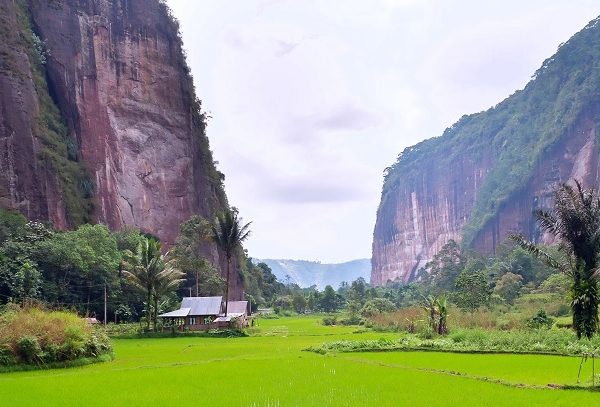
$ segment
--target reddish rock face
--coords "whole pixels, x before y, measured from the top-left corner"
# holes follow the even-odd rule
[[[480,159],[475,161],[466,152],[460,161],[455,161],[450,168],[441,168],[434,164],[440,161],[440,157],[429,157],[427,166],[423,170],[419,182],[409,184],[401,182],[390,199],[382,203],[379,209],[374,235],[371,283],[375,285],[383,285],[390,281],[408,282],[415,278],[417,270],[422,267],[451,239],[460,242],[464,225],[471,213],[478,189],[495,163],[491,149],[485,152]],[[473,248],[481,252],[494,253],[497,246],[505,240],[511,232],[519,232],[537,242],[552,243],[551,237],[542,235],[537,227],[533,214],[534,208],[551,208],[554,187],[559,183],[577,179],[587,186],[600,186],[600,171],[598,150],[594,119],[599,114],[598,109],[590,109],[569,132],[565,133],[551,151],[543,156],[526,188],[513,196],[484,227],[474,240]]]
[[[47,67],[57,100],[69,125],[79,143],[81,159],[85,162],[95,186],[97,220],[115,229],[130,225],[155,234],[168,244],[172,244],[178,232],[178,225],[195,213],[210,215],[223,204],[213,190],[219,185],[211,185],[207,172],[214,171],[212,157],[201,157],[202,130],[193,119],[194,100],[176,29],[158,1],[108,1],[63,1],[58,8],[45,1],[32,1],[32,17],[41,37],[46,40],[51,53]]]
[[[204,125],[181,47],[177,24],[170,18],[166,9],[158,0],[23,0],[19,3],[29,11],[32,26],[40,38],[45,41],[50,54],[45,67],[48,91],[66,123],[70,136],[78,146],[78,159],[87,170],[94,186],[93,205],[89,219],[108,225],[113,231],[129,225],[160,237],[166,247],[174,243],[180,224],[196,213],[209,219],[228,205],[204,133]],[[0,42],[0,56],[10,55],[14,70],[0,64],[0,171],[0,206],[18,209],[31,218],[51,221],[57,228],[72,227],[56,175],[38,165],[39,141],[33,129],[38,103],[31,77],[31,62],[26,52],[7,42]],[[3,33],[18,33],[16,2],[2,2],[0,27]],[[242,281],[232,281],[231,290],[235,298],[241,299]],[[208,247],[206,254],[218,264],[219,256],[214,247]]]

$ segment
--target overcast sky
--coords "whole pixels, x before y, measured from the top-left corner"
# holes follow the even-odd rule
[[[185,47],[199,97],[210,116],[208,135],[220,170],[226,174],[226,190],[231,204],[238,207],[245,221],[252,221],[252,235],[246,244],[251,257],[301,259],[334,262],[370,257],[372,235],[382,183],[382,172],[404,148],[426,138],[438,136],[463,115],[487,109],[524,86],[543,60],[553,54],[558,46],[600,13],[598,0],[509,0],[499,1],[351,0],[168,0],[169,5],[180,22]]]

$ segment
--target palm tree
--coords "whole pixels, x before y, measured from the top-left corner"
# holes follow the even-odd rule
[[[152,296],[154,288],[156,276],[163,268],[161,261],[161,244],[157,241],[153,239],[143,237],[138,244],[135,253],[126,249],[123,255],[123,266],[124,272],[130,283],[141,291],[145,293],[146,297],[146,305],[147,329],[149,329],[152,318]]]
[[[511,236],[517,243],[544,261],[550,266],[570,276],[572,280],[571,285],[573,321],[573,326],[578,337],[585,336],[590,339],[598,329],[598,281],[600,261],[600,199],[594,189],[584,189],[580,183],[575,180],[575,186],[564,184],[560,185],[555,192],[554,210],[552,212],[540,210],[536,211],[536,217],[541,228],[555,236],[559,241],[558,250],[566,255],[566,260],[557,259],[535,244],[526,240],[520,235]]]
[[[241,245],[243,241],[247,239],[250,234],[249,226],[252,222],[242,225],[242,219],[238,217],[238,212],[234,209],[228,210],[217,216],[214,223],[211,228],[212,239],[225,255],[227,260],[226,286],[225,295],[225,315],[227,316],[228,304],[229,294],[228,296],[229,288],[231,261],[234,254]]]
[[[161,298],[171,293],[178,288],[181,283],[186,280],[182,277],[186,275],[177,266],[174,259],[167,261],[169,257],[169,253],[168,253],[161,257],[162,267],[163,267],[162,271],[158,272],[155,277],[153,293],[153,305],[154,303],[153,322],[154,328],[156,331],[158,313],[159,309],[158,305]]]

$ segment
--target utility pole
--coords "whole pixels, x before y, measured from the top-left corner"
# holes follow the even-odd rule
[[[104,325],[108,324],[107,323],[107,288],[106,283],[105,281],[104,288]]]

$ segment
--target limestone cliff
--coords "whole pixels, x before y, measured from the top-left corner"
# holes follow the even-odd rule
[[[17,209],[32,219],[49,220],[58,228],[68,228],[86,222],[101,222],[115,230],[129,225],[158,236],[168,245],[173,243],[178,233],[179,224],[196,214],[209,218],[227,206],[222,184],[222,174],[216,170],[205,133],[205,122],[185,59],[177,23],[162,1],[153,0],[0,0],[0,37],[8,39],[0,42],[0,206]],[[218,262],[218,254],[214,248],[207,247],[207,253]],[[234,282],[233,292],[241,291],[241,280]]]
[[[576,178],[588,186],[600,186],[599,152],[597,127],[600,122],[600,25],[597,18],[558,49],[556,54],[544,62],[528,85],[488,111],[464,117],[437,138],[425,141],[405,150],[394,165],[387,169],[374,233],[371,282],[378,286],[397,279],[408,283],[450,238],[483,252],[493,253],[510,232],[519,232],[536,241],[547,241],[549,237],[541,236],[531,212],[537,208],[549,208],[552,203],[552,192],[557,183]]]

